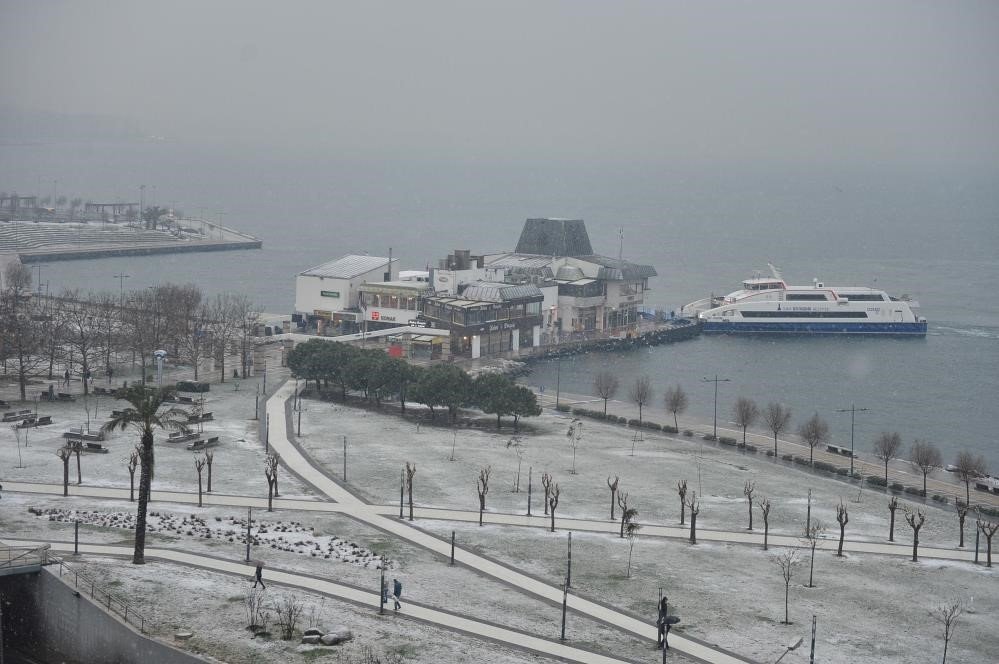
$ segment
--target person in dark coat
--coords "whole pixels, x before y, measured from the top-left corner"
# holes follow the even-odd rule
[[[66,387],[69,387],[70,381],[70,373],[69,369],[66,369],[64,373],[64,378]]]
[[[657,649],[665,648],[668,649],[668,645],[666,642],[666,637],[669,627],[666,622],[668,606],[668,599],[664,596],[661,600],[658,609],[658,615],[656,623],[657,629]]]
[[[267,589],[262,579],[263,563],[258,561],[256,564],[255,575],[255,579],[253,587],[256,588],[258,583],[260,584],[263,589]]]
[[[401,582],[397,579],[393,579],[393,592],[394,608],[397,612],[401,607],[400,601],[402,592],[402,586]]]

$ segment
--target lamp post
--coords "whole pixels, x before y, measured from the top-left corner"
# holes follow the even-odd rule
[[[33,268],[37,270],[37,291],[38,295],[41,295],[41,267],[48,267],[44,264],[36,264]]]
[[[113,275],[113,277],[119,279],[120,285],[119,310],[123,310],[123,285],[124,279],[130,278],[131,275],[128,275],[123,273]]]
[[[718,382],[730,382],[730,379],[726,378],[719,378],[717,374],[712,378],[702,378],[703,382],[714,382],[714,411],[713,438],[717,441],[717,415],[718,393]]]
[[[560,403],[560,381],[561,359],[560,353],[557,357],[557,365],[556,388],[556,403],[555,405],[557,411]]]
[[[850,412],[851,416],[851,445],[850,452],[851,450],[850,463],[850,475],[852,479],[854,468],[854,434],[855,416],[856,412],[865,412],[871,410],[867,408],[856,408],[855,404],[851,403],[851,407],[848,409],[837,409],[835,412],[841,413]]]

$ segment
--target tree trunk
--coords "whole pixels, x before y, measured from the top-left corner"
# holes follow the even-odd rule
[[[615,511],[614,513],[615,505],[615,490],[611,489],[611,514],[610,518],[613,522],[615,519]]]
[[[784,624],[790,624],[789,619],[789,606],[788,602],[789,596],[789,584],[786,584],[785,591],[785,619]]]
[[[685,502],[684,504],[682,497],[681,499],[681,520],[680,524],[681,526],[685,524]]]
[[[412,486],[410,482],[409,486],[408,495],[409,521],[414,521],[413,508],[413,503]]]
[[[926,497],[927,493],[927,473],[923,472],[923,497]]]
[[[845,533],[845,524],[841,524],[840,529],[841,532],[839,542],[837,554],[838,557],[842,557],[842,555]]]
[[[64,475],[63,479],[64,489],[64,497],[68,496],[69,470],[69,455],[63,460],[64,470]]]
[[[774,437],[774,457],[776,461],[776,459],[778,454],[777,439],[777,435],[775,432]]]
[[[992,537],[988,535],[987,540],[987,567],[992,568],[991,559],[991,541]]]
[[[208,465],[207,488],[207,492],[210,493],[212,492],[212,465],[210,462]]]
[[[273,511],[273,485],[272,481],[268,480],[268,510],[269,512]]]
[[[479,526],[481,527],[483,524],[483,514],[485,507],[485,496],[480,494],[479,499],[480,504],[479,515]]]
[[[130,470],[130,494],[129,501],[133,503],[135,499],[134,496],[134,470]]]
[[[692,509],[691,513],[690,530],[690,544],[696,544],[696,513]]]
[[[606,419],[607,411],[607,406],[608,398],[604,398],[603,401],[604,401],[604,405],[603,414],[605,419]]]
[[[555,532],[555,509],[553,508],[550,513],[551,519],[551,532]]]
[[[743,434],[742,447],[745,448],[746,444],[746,431],[747,429],[744,425],[743,430]]]
[[[679,431],[678,425],[677,416],[676,412],[674,412],[674,428],[678,430],[676,431]]]
[[[77,450],[75,453],[76,458],[76,462],[78,474],[78,485],[82,485],[81,457],[82,450]],[[963,527],[962,529],[962,538],[963,536]]]
[[[620,524],[620,538],[624,538],[624,531],[626,519],[625,512],[622,513],[622,518]]]
[[[202,475],[199,471],[198,476],[198,504],[199,508],[203,507],[202,496]]]
[[[814,562],[814,558],[816,543],[814,539],[813,539],[811,547],[810,569],[809,578],[809,582],[808,587],[810,588],[814,587],[813,580]]]
[[[888,483],[888,460],[885,460],[885,477],[886,487]]]
[[[890,524],[889,541],[892,542],[894,541],[893,536],[895,517],[895,511],[890,509]]]
[[[959,548],[964,548],[964,535],[965,515],[959,514]]]
[[[498,432],[501,428],[501,417],[499,413],[497,413],[497,430]]]
[[[768,520],[766,517],[764,520],[765,525],[764,540],[764,550],[768,550]]]
[[[753,505],[752,500],[749,500],[749,525],[748,529],[753,531]]]
[[[917,557],[918,550],[918,534],[914,534],[913,541],[913,553],[912,562],[918,562],[918,555]]]
[[[153,436],[151,432],[144,432],[141,440],[142,448],[142,455],[137,512],[133,560],[133,564],[144,564],[144,552],[146,529],[146,519],[152,480],[154,459],[153,444]]]

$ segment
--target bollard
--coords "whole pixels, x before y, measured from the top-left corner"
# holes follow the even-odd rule
[[[74,522],[74,556],[79,554],[79,520]]]
[[[561,626],[561,633],[560,640],[564,642],[565,641],[566,625],[567,600],[568,588],[568,583],[563,585],[564,594],[563,595],[562,613]]]
[[[531,516],[531,508],[532,486],[532,467],[529,467],[529,476],[528,493],[527,516]]]
[[[453,566],[455,561],[455,532],[456,531],[452,530],[451,537],[451,548],[450,565]]]

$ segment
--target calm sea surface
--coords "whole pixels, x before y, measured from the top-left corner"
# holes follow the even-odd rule
[[[853,403],[871,410],[857,416],[857,446],[866,449],[880,430],[898,430],[909,444],[917,436],[939,443],[949,463],[959,449],[971,449],[987,457],[993,474],[999,471],[999,437],[990,415],[999,408],[999,174],[992,172],[881,166],[819,168],[797,165],[768,168],[665,163],[620,164],[494,163],[484,160],[349,160],[326,154],[282,154],[273,151],[173,143],[36,144],[0,147],[0,191],[49,194],[56,179],[58,193],[96,201],[137,200],[139,184],[146,184],[146,201],[219,220],[263,238],[264,250],[48,263],[40,275],[54,292],[67,286],[117,291],[120,271],[130,275],[125,287],[138,288],[164,281],[195,282],[208,291],[246,291],[267,312],[289,312],[293,306],[295,273],[345,253],[387,254],[390,247],[406,268],[421,269],[458,247],[474,253],[513,249],[525,217],[542,216],[584,217],[596,252],[617,256],[619,227],[624,229],[624,257],[658,268],[648,302],[672,308],[710,294],[728,292],[770,260],[781,267],[788,282],[807,285],[815,277],[831,285],[874,285],[918,299],[931,327],[926,339],[700,337],[690,342],[626,353],[582,356],[562,363],[561,383],[567,391],[590,393],[594,371],[609,365],[624,376],[648,374],[661,392],[668,383],[681,383],[691,396],[690,415],[711,417],[713,388],[701,379],[715,374],[732,379],[720,387],[719,419],[726,422],[736,397],[785,401],[800,420],[816,411],[830,423],[834,438],[849,441],[849,416],[834,412]],[[538,365],[529,381],[553,386],[554,368]]]

